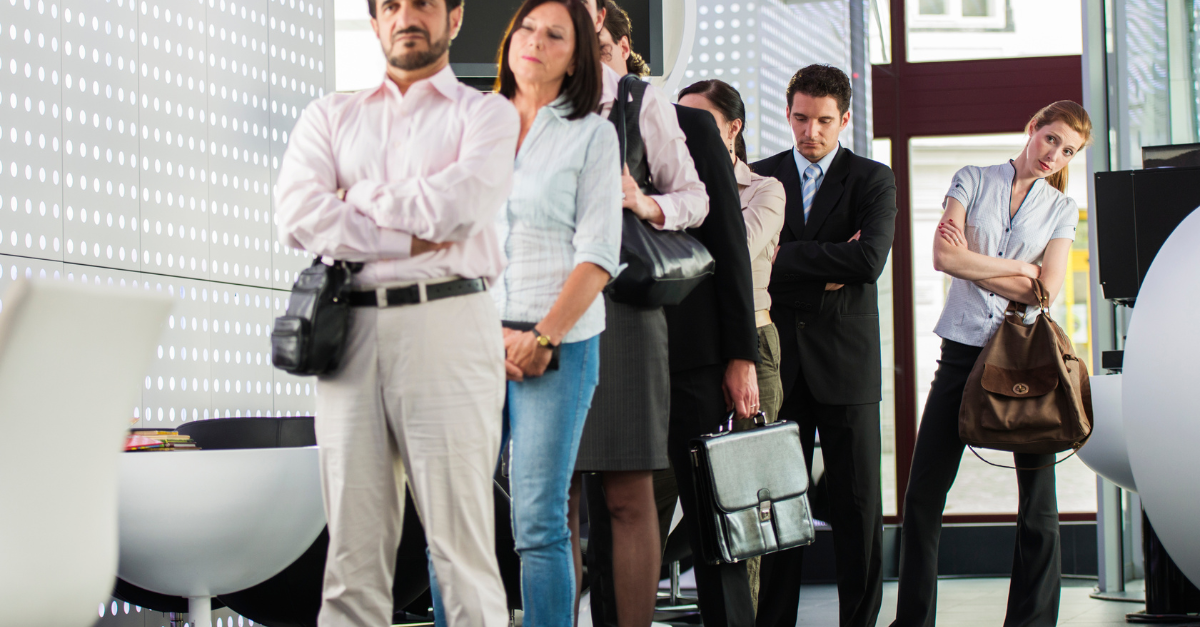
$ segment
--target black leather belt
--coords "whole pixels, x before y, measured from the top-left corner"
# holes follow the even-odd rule
[[[385,307],[416,304],[421,303],[420,292],[420,285],[413,285],[405,287],[386,289],[386,303],[380,305],[377,294],[378,290],[351,292],[349,299],[350,305],[358,307]],[[485,280],[481,278],[474,279],[463,279],[433,284],[425,284],[426,301],[432,301],[452,297],[467,295],[485,291],[487,287]]]

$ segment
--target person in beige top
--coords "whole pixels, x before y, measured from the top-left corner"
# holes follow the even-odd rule
[[[783,185],[777,179],[753,173],[746,163],[747,156],[743,135],[745,124],[745,107],[738,91],[723,81],[713,79],[697,82],[681,90],[678,104],[705,110],[712,114],[728,146],[738,187],[746,229],[753,281],[753,294],[761,363],[757,369],[760,409],[772,423],[777,417],[783,400],[782,382],[780,376],[780,341],[778,332],[769,315],[771,300],[768,289],[772,268],[772,261],[784,223],[786,196]],[[757,612],[760,558],[748,560],[747,571],[753,605]]]
[[[704,80],[680,90],[679,105],[706,110],[712,114],[727,143],[738,185],[753,274],[753,294],[762,363],[757,370],[760,404],[769,421],[776,420],[783,399],[779,368],[779,335],[769,316],[771,298],[768,292],[773,256],[783,227],[786,198],[783,185],[777,179],[753,173],[746,163],[746,151],[743,135],[745,124],[745,107],[738,91],[721,80]]]

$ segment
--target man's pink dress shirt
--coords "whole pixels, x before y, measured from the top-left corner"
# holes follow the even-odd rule
[[[519,124],[518,113],[508,100],[498,95],[483,94],[458,82],[449,66],[428,79],[414,83],[403,96],[389,77],[377,88],[352,94],[332,94],[309,104],[295,126],[277,180],[276,201],[280,239],[287,245],[340,260],[368,262],[354,280],[361,287],[453,276],[496,280],[506,262],[494,228],[494,216],[510,194]],[[454,242],[448,249],[411,257],[411,242],[414,237],[433,242]],[[344,202],[337,198],[337,189],[348,189]]]
[[[652,86],[647,86],[639,120],[654,187],[663,193],[652,197],[663,211],[665,222],[659,228],[663,230],[680,230],[700,225],[708,214],[709,200],[705,186],[698,176],[673,107],[660,91]],[[616,97],[620,75],[604,64],[600,114],[607,119]]]

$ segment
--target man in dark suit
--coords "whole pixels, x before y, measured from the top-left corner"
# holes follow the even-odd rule
[[[787,86],[788,116],[796,147],[751,165],[757,173],[779,179],[787,193],[785,221],[771,277],[772,317],[780,332],[783,403],[779,417],[798,422],[810,472],[815,435],[819,431],[828,487],[842,627],[874,627],[882,602],[882,528],[880,412],[881,390],[880,338],[876,281],[883,271],[892,242],[896,212],[894,176],[888,167],[839,147],[838,135],[849,124],[850,82],[844,72],[830,66],[814,65],[798,71]],[[797,618],[803,549],[792,549],[762,558],[757,626],[794,627]]]
[[[676,114],[700,179],[705,183],[710,201],[709,213],[702,224],[687,231],[704,244],[716,261],[714,275],[697,286],[680,305],[665,307],[668,329],[671,393],[668,453],[672,463],[688,536],[695,555],[700,555],[699,512],[694,490],[689,453],[691,439],[715,431],[731,410],[743,418],[757,413],[758,398],[755,365],[759,356],[753,307],[752,282],[744,221],[731,162],[712,115],[705,111],[676,106]],[[695,568],[700,609],[704,624],[713,627],[750,627],[755,621],[745,563],[712,566],[696,559]],[[594,622],[616,626],[616,603],[612,585],[611,527],[607,516],[597,513],[606,506],[604,499],[588,497],[590,523],[588,557]],[[656,479],[656,494],[662,519],[669,522],[675,505],[675,491],[658,492]]]

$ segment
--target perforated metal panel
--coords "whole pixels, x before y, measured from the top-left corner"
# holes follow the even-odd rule
[[[333,20],[330,11],[319,3],[290,0],[271,0],[269,6],[270,121],[271,131],[270,146],[272,183],[277,174],[291,130],[306,105],[314,98],[323,96],[332,86],[331,74],[325,64],[325,20]],[[274,257],[274,269],[278,271],[272,278],[274,287],[288,289],[298,272],[311,263],[311,259],[296,251],[273,245]]]
[[[214,286],[208,282],[188,279],[169,279],[165,277],[153,277],[153,281],[148,283],[150,289],[171,294],[176,300],[152,365],[152,374],[146,377],[142,395],[141,425],[146,427],[211,417],[212,354],[210,337],[213,323],[210,308]]]
[[[130,417],[131,426],[176,428],[184,421],[217,417],[311,415],[315,407],[315,379],[289,377],[271,367],[269,335],[274,317],[282,313],[294,276],[311,258],[276,244],[271,181],[300,110],[333,87],[325,33],[332,32],[332,0],[0,0],[0,311],[7,286],[20,277],[52,279],[170,293],[175,304]],[[98,606],[98,625],[166,625],[165,616],[115,601]],[[223,609],[212,614],[216,627],[244,627],[250,622]]]
[[[5,307],[4,296],[8,286],[19,278],[60,279],[63,275],[63,263],[24,257],[19,257],[0,254],[0,312]]]
[[[205,63],[207,18],[205,5],[195,0],[179,2],[141,3],[136,11],[140,30],[137,37],[140,60],[137,74],[141,89],[137,104],[141,124],[137,136],[140,147],[139,170],[142,188],[138,198],[141,214],[140,230],[143,244],[140,267],[143,271],[195,278],[209,278],[207,159],[209,114],[205,96],[208,80]]]
[[[45,259],[62,260],[62,150],[61,139],[63,55],[58,5],[37,1],[16,3],[0,0],[0,147],[0,241],[0,254],[14,254]]]
[[[210,110],[209,192],[213,210],[209,225],[215,234],[211,247],[213,278],[258,286],[270,286],[272,228],[269,217],[271,203],[268,161],[269,145],[267,26],[267,0],[236,3],[218,3],[216,11],[210,10],[208,68],[210,79],[208,98]]]
[[[308,101],[324,95],[332,84],[325,44],[332,16],[327,3],[292,0],[6,0],[0,0],[0,161],[0,290],[20,276],[42,277],[160,291],[174,295],[176,305],[131,418],[143,425],[169,425],[209,416],[304,415],[314,409],[315,381],[278,373],[270,366],[269,333],[274,316],[281,314],[296,272],[310,263],[310,257],[276,244],[271,186],[293,125]]]
[[[136,269],[140,239],[137,229],[139,211],[136,196],[139,185],[137,167],[137,76],[136,15],[128,2],[65,3],[62,7],[62,131],[64,148],[61,152],[64,179],[61,191],[66,214],[62,227],[66,242],[63,258],[68,261],[117,268]]]

